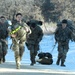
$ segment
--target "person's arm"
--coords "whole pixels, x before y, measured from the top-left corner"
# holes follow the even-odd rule
[[[40,29],[40,30],[38,34],[38,42],[40,42],[41,41],[43,36],[43,32],[41,28]]]
[[[28,34],[31,34],[31,30],[29,26],[28,26],[25,22],[23,26],[24,28]]]
[[[58,35],[59,29],[57,28],[55,32],[55,33],[54,37],[56,42],[58,41],[57,37],[58,39]]]

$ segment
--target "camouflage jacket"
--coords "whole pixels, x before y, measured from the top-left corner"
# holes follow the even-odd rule
[[[28,29],[30,33],[30,28],[26,25],[27,24],[22,22],[21,24],[18,22],[14,22],[16,23],[12,23],[11,29],[10,36],[13,34],[17,35],[15,36],[17,37],[12,39],[15,39],[16,43],[18,40],[24,41],[23,40],[25,41],[26,40],[26,36],[28,32]]]
[[[27,43],[30,44],[35,44],[39,43],[42,39],[43,35],[42,29],[38,26],[36,26],[35,29],[31,29],[31,33],[27,38]]]
[[[12,29],[17,26],[20,26],[24,28],[26,32],[30,32],[31,34],[31,31],[28,25],[24,22],[19,23],[18,21],[14,20],[12,23],[12,28],[11,26]]]
[[[71,34],[72,34],[70,29],[67,27],[64,29],[63,30],[60,26],[59,29],[58,27],[55,33],[55,40],[58,42],[65,42],[70,40],[71,38]]]

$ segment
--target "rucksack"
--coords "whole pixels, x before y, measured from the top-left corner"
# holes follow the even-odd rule
[[[75,41],[75,27],[73,21],[69,20],[67,20],[67,26],[70,30],[72,34],[71,35],[71,40],[74,41]],[[62,25],[62,21],[61,21],[57,23],[57,28],[60,28]]]
[[[67,20],[67,25],[72,31],[74,27],[72,20],[71,22],[71,20]],[[60,27],[62,25],[62,21],[61,21],[57,23],[57,27]]]
[[[46,53],[41,52],[41,53],[38,54],[39,60],[38,58],[37,62],[44,65],[51,65],[53,62],[52,54],[48,52]]]
[[[26,23],[28,26],[33,26],[36,25],[34,26],[38,25],[41,26],[42,25],[42,21],[35,20],[31,20]]]

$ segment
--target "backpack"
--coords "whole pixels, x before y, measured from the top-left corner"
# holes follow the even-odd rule
[[[71,39],[69,40],[75,41],[75,33],[74,35],[75,31],[75,27],[74,24],[71,20],[67,20],[67,26],[70,30],[72,34],[71,35]],[[61,21],[57,23],[57,28],[61,27],[62,23],[62,21]]]
[[[44,65],[51,65],[53,63],[52,54],[47,52],[48,53],[42,53],[42,52],[38,54],[39,60],[38,58],[37,62]]]
[[[72,20],[71,22],[71,20],[67,20],[67,25],[72,31],[74,27]],[[62,21],[61,21],[57,23],[57,27],[60,27],[62,25]]]
[[[31,20],[26,23],[28,26],[36,26],[37,25],[42,26],[42,21],[35,20]]]

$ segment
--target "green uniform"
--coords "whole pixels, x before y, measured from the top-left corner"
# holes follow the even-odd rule
[[[14,38],[12,38],[12,50],[14,50],[15,58],[17,69],[21,68],[20,67],[20,62],[25,49],[24,46],[25,48],[26,35],[27,34],[26,30],[28,27],[27,28],[25,23],[23,23],[19,24],[18,22],[12,25],[10,35],[15,34],[17,36]]]
[[[61,66],[64,64],[66,57],[69,47],[69,41],[71,38],[71,32],[69,28],[67,27],[64,29],[61,28],[63,27],[60,27],[56,30],[55,35],[55,39],[58,44],[58,59],[56,64],[59,65],[60,61],[61,61]]]
[[[39,51],[39,43],[42,39],[43,35],[42,29],[38,26],[36,26],[33,30],[31,27],[31,33],[27,38],[27,43],[26,44],[28,48],[30,51],[30,58],[32,66],[34,63],[35,65],[35,57],[37,54],[38,49]]]

